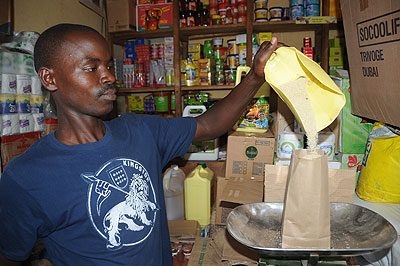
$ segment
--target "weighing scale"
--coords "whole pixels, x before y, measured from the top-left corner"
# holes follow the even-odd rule
[[[281,223],[284,203],[253,203],[239,206],[230,212],[227,218],[226,227],[228,232],[235,240],[260,254],[259,265],[261,266],[271,264],[278,260],[276,264],[285,265],[304,265],[304,261],[308,266],[323,265],[329,265],[328,261],[338,260],[342,260],[348,257],[358,256],[379,251],[385,249],[390,249],[397,239],[398,234],[392,224],[380,215],[364,207],[352,204],[342,203],[330,203],[331,243],[331,249],[289,249],[281,248]]]

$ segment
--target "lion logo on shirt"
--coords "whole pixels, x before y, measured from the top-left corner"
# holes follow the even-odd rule
[[[89,183],[88,203],[89,211],[89,215],[94,226],[99,234],[106,239],[106,247],[111,250],[119,249],[123,246],[135,245],[145,240],[152,231],[156,217],[156,214],[159,209],[157,204],[153,187],[147,170],[139,163],[133,160],[127,159],[114,159],[102,166],[96,174],[86,173],[81,175],[83,179]]]

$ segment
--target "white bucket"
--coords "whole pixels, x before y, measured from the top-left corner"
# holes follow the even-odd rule
[[[324,132],[318,134],[318,143],[317,148],[324,151],[325,155],[327,155],[328,156],[328,160],[333,160],[335,154],[336,138],[334,133],[332,132]]]
[[[303,149],[304,147],[304,136],[303,134],[299,134],[289,131],[283,131],[278,134],[277,147],[277,157],[279,158],[286,159],[290,159],[293,151],[296,149]]]

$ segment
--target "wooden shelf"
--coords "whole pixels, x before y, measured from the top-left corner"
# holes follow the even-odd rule
[[[166,87],[158,88],[145,87],[141,88],[120,88],[118,91],[118,95],[135,93],[139,93],[143,92],[144,93],[149,92],[166,91],[174,91],[174,87]]]
[[[151,31],[138,31],[140,32],[134,31],[129,31],[113,33],[110,33],[110,37],[112,38],[112,42],[116,44],[123,45],[126,41],[134,39],[147,38],[155,38],[168,37],[172,37],[173,35],[173,30],[172,28],[170,29],[162,29]]]
[[[188,40],[201,39],[209,37],[218,36],[226,36],[231,35],[242,34],[246,33],[246,25],[243,23],[239,24],[221,25],[200,26],[186,27],[180,28],[179,33],[180,31],[180,38]]]
[[[192,91],[209,90],[230,90],[234,88],[234,86],[228,85],[213,85],[209,86],[182,86],[181,89],[183,91]]]

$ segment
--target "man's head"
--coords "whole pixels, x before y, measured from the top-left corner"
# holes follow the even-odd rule
[[[42,33],[35,46],[34,53],[35,68],[41,80],[44,87],[51,92],[57,108],[57,115],[70,114],[98,117],[104,115],[112,110],[116,97],[113,85],[115,81],[113,65],[113,61],[106,40],[98,32],[91,28],[86,26],[70,24],[60,24],[50,28]]]
[[[87,26],[76,24],[60,24],[53,26],[43,32],[38,39],[35,45],[34,50],[34,63],[35,69],[38,73],[40,68],[43,67],[52,68],[56,64],[57,64],[60,57],[60,50],[62,49],[65,42],[65,37],[68,33],[75,32],[90,32],[99,33],[95,30]]]

